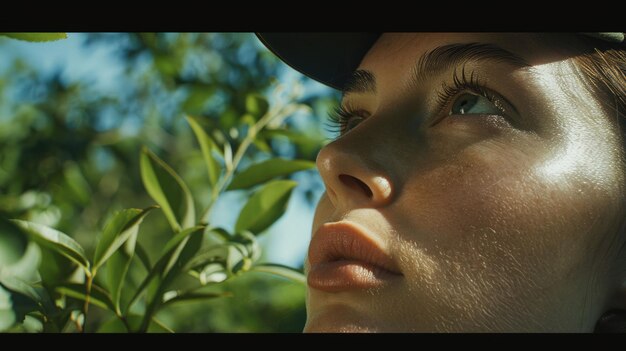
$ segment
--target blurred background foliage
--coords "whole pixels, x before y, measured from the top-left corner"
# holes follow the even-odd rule
[[[202,154],[184,115],[192,115],[217,142],[229,141],[235,150],[250,124],[250,96],[264,95],[271,105],[284,94],[300,90],[298,102],[310,106],[310,111],[299,111],[285,120],[285,126],[266,130],[257,138],[241,165],[274,157],[314,160],[320,148],[330,137],[323,127],[324,115],[337,102],[335,93],[303,77],[284,65],[249,33],[69,33],[68,39],[53,43],[21,43],[0,37],[0,151],[0,217],[22,219],[47,225],[72,235],[92,257],[97,236],[105,221],[116,211],[129,207],[144,208],[154,203],[146,192],[140,178],[139,156],[144,144],[174,168],[188,184],[201,210],[208,202],[210,191]],[[250,273],[226,282],[219,288],[232,293],[232,297],[183,304],[161,311],[158,316],[163,323],[179,332],[227,331],[300,332],[305,322],[304,286],[268,274]],[[298,268],[302,267],[314,206],[324,188],[314,169],[290,176],[299,182],[286,215],[261,238],[264,255],[261,260],[281,263]],[[138,239],[153,259],[171,234],[164,216],[152,216],[144,221]],[[246,200],[246,192],[232,191],[215,205],[210,222],[231,229],[237,214]],[[94,53],[81,69],[90,74],[73,74],[72,62],[81,61],[80,53]],[[62,64],[48,64],[47,57],[53,49],[58,56],[72,58]],[[89,323],[103,323],[109,316],[95,312]],[[33,47],[11,56],[11,51],[25,44]],[[30,331],[27,324],[13,331]],[[24,55],[41,55],[33,61]],[[301,218],[310,218],[304,225]]]

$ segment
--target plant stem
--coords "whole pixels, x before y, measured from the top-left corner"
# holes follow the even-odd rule
[[[259,132],[269,123],[273,120],[292,112],[293,111],[287,110],[288,105],[278,107],[276,110],[270,110],[253,125],[250,127],[246,136],[243,140],[236,152],[233,158],[232,167],[227,170],[223,177],[219,179],[216,185],[212,190],[209,204],[201,217],[201,224],[206,225],[211,211],[219,195],[230,181],[241,160],[242,160],[247,150],[254,140]]]
[[[90,300],[90,295],[92,287],[93,279],[94,279],[95,271],[94,274],[87,274],[86,291],[85,302],[83,307],[83,311],[84,317],[82,331],[80,331],[84,333],[86,328],[85,328],[87,320],[89,306]]]
[[[129,333],[132,332],[130,324],[129,325],[127,318],[121,315],[118,315],[121,321],[124,325]]]
[[[150,322],[153,316],[157,312],[158,305],[162,296],[161,291],[161,287],[159,287],[157,292],[152,301],[148,304],[140,326],[138,332],[141,333],[146,333],[149,327]]]

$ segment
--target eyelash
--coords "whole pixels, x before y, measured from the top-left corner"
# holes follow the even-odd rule
[[[452,99],[462,92],[470,92],[488,99],[497,108],[506,116],[506,111],[502,106],[502,102],[500,98],[480,82],[474,71],[471,71],[468,77],[464,68],[462,68],[460,76],[456,69],[452,76],[453,84],[442,83],[442,89],[437,95],[437,103],[440,116],[443,110],[447,108]],[[350,106],[345,106],[339,105],[329,112],[329,120],[327,126],[331,132],[343,135],[348,122],[352,117],[358,117],[364,119],[370,114],[365,111],[351,108]]]
[[[474,71],[471,71],[468,78],[464,67],[462,68],[460,76],[456,70],[453,72],[453,85],[448,85],[446,82],[442,83],[442,90],[438,93],[437,98],[438,110],[440,115],[442,114],[443,110],[447,108],[450,102],[452,102],[453,98],[460,94],[460,93],[469,92],[483,97],[490,101],[503,115],[506,115],[506,111],[503,107],[502,99],[489,89],[484,86],[479,80]]]
[[[328,131],[339,134],[339,135],[343,135],[348,122],[352,118],[357,117],[363,119],[367,118],[370,114],[365,111],[360,109],[353,109],[352,107],[339,105],[329,112],[328,122],[326,126]]]

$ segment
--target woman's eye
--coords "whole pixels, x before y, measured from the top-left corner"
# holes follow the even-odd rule
[[[346,132],[352,129],[358,125],[363,119],[363,117],[355,116],[350,116],[345,122],[344,128],[344,132]]]
[[[449,113],[451,115],[464,115],[469,114],[492,115],[501,115],[503,111],[487,98],[483,96],[469,93],[463,93],[456,98]]]

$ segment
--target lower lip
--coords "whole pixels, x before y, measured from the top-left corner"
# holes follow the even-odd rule
[[[400,278],[401,275],[391,272],[381,267],[360,261],[350,260],[341,260],[337,261],[321,263],[312,266],[308,274],[307,280],[309,287],[328,292],[336,292],[374,288],[385,286]]]

